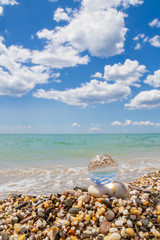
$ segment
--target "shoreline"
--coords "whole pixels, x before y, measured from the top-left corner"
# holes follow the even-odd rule
[[[74,190],[68,190],[60,194],[51,195],[48,197],[44,196],[12,195],[5,199],[0,201],[0,235],[2,240],[34,240],[38,239],[53,240],[63,239],[72,240],[83,239],[90,240],[95,239],[100,240],[141,239],[160,239],[160,170],[152,173],[148,173],[141,177],[127,184],[129,185],[130,195],[128,199],[119,199],[105,195],[99,198],[89,195],[86,189],[77,188]]]

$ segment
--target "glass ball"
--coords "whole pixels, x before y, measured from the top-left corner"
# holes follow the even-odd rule
[[[118,174],[118,166],[117,164],[110,156],[106,155],[97,155],[97,156],[93,158],[90,162],[88,166],[88,170],[90,177],[91,180],[95,183],[99,185],[105,185],[110,183],[114,181],[116,178]]]

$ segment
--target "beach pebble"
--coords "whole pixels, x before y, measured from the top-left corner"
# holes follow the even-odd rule
[[[95,197],[100,197],[107,194],[109,196],[113,196],[112,190],[110,189],[105,185],[106,186],[102,185],[90,185],[88,189],[89,194]]]
[[[121,182],[117,182],[115,181],[108,185],[111,190],[112,190],[113,194],[114,197],[124,199],[129,197],[129,189],[127,185]]]
[[[78,214],[79,213],[79,209],[75,207],[73,209],[72,207],[69,211],[70,214]]]
[[[106,217],[108,221],[112,221],[115,217],[115,213],[113,211],[109,210],[108,210],[105,215],[105,217]]]
[[[7,233],[5,232],[3,233],[2,234],[2,240],[9,240],[9,237]]]
[[[67,207],[71,207],[73,203],[73,200],[69,198],[67,198],[64,202],[64,203]]]
[[[102,222],[100,225],[100,230],[99,228],[100,233],[104,234],[108,233],[108,232],[111,227],[111,223],[106,221]]]
[[[120,240],[121,239],[121,235],[118,233],[112,233],[109,237],[110,240]]]

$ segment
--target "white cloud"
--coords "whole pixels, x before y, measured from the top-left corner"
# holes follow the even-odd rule
[[[96,127],[93,127],[89,129],[92,131],[101,131],[101,129]]]
[[[113,126],[122,126],[122,123],[119,121],[115,121],[110,124]]]
[[[115,121],[110,124],[113,126],[132,126],[130,125],[135,126],[153,126],[157,127],[160,126],[160,123],[156,123],[149,121],[136,121],[132,122],[131,120],[126,120],[124,123],[119,121]]]
[[[159,70],[155,71],[153,75],[148,75],[145,81],[144,79],[144,82],[148,84],[157,88],[160,87],[160,68]]]
[[[124,84],[117,83],[113,84],[109,84],[102,81],[92,80],[89,82],[81,85],[81,87],[78,87],[74,89],[68,89],[64,91],[51,90],[47,91],[40,89],[35,93],[33,95],[34,97],[47,99],[51,99],[59,101],[72,105],[85,107],[90,104],[101,103],[101,104],[106,103],[110,103],[119,100],[125,99],[131,92],[129,87]]]
[[[149,39],[150,44],[155,47],[160,47],[160,35],[157,35],[153,37],[154,38]]]
[[[57,2],[59,0],[48,0],[51,2]]]
[[[75,122],[70,126],[73,127],[80,127],[80,125],[76,122]]]
[[[90,76],[93,78],[103,78],[103,75],[99,72],[97,72],[93,75]]]
[[[142,47],[143,46],[139,43],[138,42],[134,49],[137,50],[141,49]]]
[[[158,18],[155,19],[151,22],[148,24],[152,27],[155,27],[160,28],[160,20],[159,22]]]
[[[115,9],[110,8],[106,10],[102,5],[102,8],[95,11],[91,11],[84,7],[80,11],[75,13],[74,16],[67,26],[57,28],[53,31],[49,31],[43,30],[37,33],[38,37],[43,35],[49,42],[48,44],[52,45],[52,47],[55,45],[63,46],[64,47],[69,46],[80,53],[86,50],[90,51],[90,55],[107,57],[122,53],[125,50],[123,49],[125,38],[125,34],[127,30],[124,26],[124,20],[125,14]]]
[[[127,119],[124,123],[124,126],[130,126],[132,123],[132,121]]]
[[[113,1],[109,0],[93,0],[95,1],[89,0],[83,0],[82,3],[85,8],[89,10],[89,9],[93,11],[98,10],[96,9],[101,9],[102,7],[105,8],[113,7],[117,7],[121,5],[125,7],[129,7],[130,5],[135,6],[143,3],[143,0],[111,0]]]
[[[144,44],[148,41],[148,37],[144,35],[146,34],[142,33],[139,34],[135,37],[132,39],[137,42],[135,48],[133,49],[138,50],[142,48],[142,44]]]
[[[64,46],[56,44],[53,46],[52,44],[48,44],[44,50],[42,51],[33,51],[32,56],[32,62],[36,64],[39,64],[51,67],[52,68],[56,68],[58,69],[66,67],[73,67],[78,65],[76,64],[86,64],[89,62],[89,58],[87,55],[83,56],[80,56],[78,51],[70,46]]]
[[[54,14],[54,20],[58,22],[62,20],[67,21],[69,21],[71,19],[68,14],[68,12],[65,12],[63,8],[57,8],[57,9]]]
[[[141,92],[130,101],[130,103],[126,104],[125,103],[125,108],[126,107],[130,109],[150,109],[160,107],[160,90],[158,90],[154,89],[154,90],[147,91],[143,91]]]
[[[28,67],[27,64],[29,61],[31,57],[31,52],[27,49],[25,49],[20,46],[15,46],[13,45],[7,48],[4,44],[3,42],[3,38],[1,36],[0,41],[0,95],[19,96],[19,97],[26,93],[35,87],[36,83],[37,84],[47,83],[47,79],[49,78],[49,73],[47,69],[42,66],[34,66]]]
[[[119,63],[112,66],[110,65],[106,65],[104,69],[104,77],[107,81],[111,81],[120,82],[124,83],[128,85],[131,85],[139,87],[140,85],[136,83],[139,82],[140,82],[140,77],[146,72],[146,68],[144,65],[140,65],[136,60],[133,61],[129,59],[127,59],[124,63],[124,64]]]
[[[0,17],[3,13],[3,8],[4,7],[0,6]]]
[[[14,5],[18,4],[18,2],[14,0],[0,0],[0,5]]]

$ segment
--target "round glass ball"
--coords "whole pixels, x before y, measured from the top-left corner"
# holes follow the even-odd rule
[[[99,185],[105,185],[110,183],[114,181],[116,178],[118,174],[118,166],[117,164],[110,156],[106,155],[97,155],[97,156],[93,158],[90,162],[88,166],[88,170],[90,178],[93,182]]]

